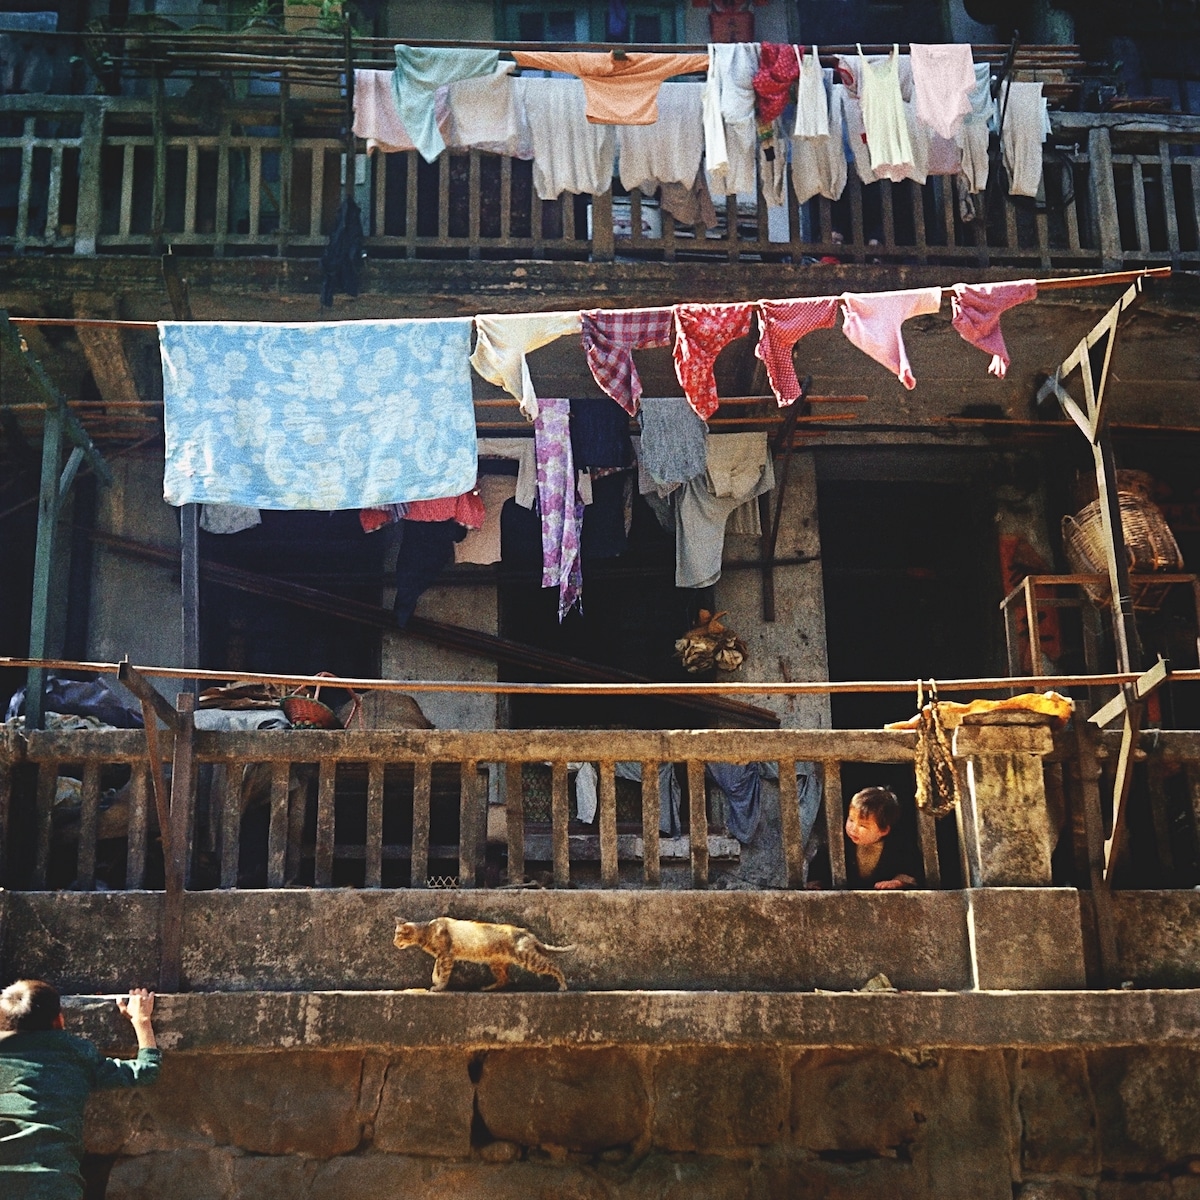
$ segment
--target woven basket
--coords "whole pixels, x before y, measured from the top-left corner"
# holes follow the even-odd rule
[[[1119,490],[1118,497],[1128,568],[1132,574],[1182,571],[1184,564],[1178,545],[1160,509],[1140,489],[1136,491]],[[1108,574],[1099,500],[1087,505],[1073,516],[1063,516],[1062,531],[1065,552],[1072,571],[1081,574]],[[1134,585],[1132,599],[1135,608],[1145,611],[1158,611],[1165,599],[1169,586],[1142,582]],[[1092,601],[1102,607],[1110,604],[1110,592],[1107,586],[1087,585],[1085,590]]]

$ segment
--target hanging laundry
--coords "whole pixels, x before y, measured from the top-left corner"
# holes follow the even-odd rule
[[[755,97],[756,120],[760,131],[780,117],[789,100],[792,85],[796,82],[800,73],[800,50],[792,45],[763,42],[760,47],[759,66],[752,80]]]
[[[848,88],[843,97],[842,109],[845,122],[847,140],[850,145],[857,174],[863,183],[868,184],[887,179],[895,183],[907,179],[923,184],[927,180],[930,139],[928,132],[919,124],[912,101],[901,101],[900,110],[908,135],[912,158],[908,164],[890,165],[879,171],[873,169],[861,102],[853,97]]]
[[[573,457],[576,469],[608,468],[626,469],[632,463],[628,413],[607,396],[578,398],[570,400],[570,430]]]
[[[454,545],[454,561],[458,563],[491,564],[501,560],[501,514],[505,502],[515,497],[517,478],[512,475],[485,474],[480,476],[478,482],[478,493],[484,508],[483,520],[479,527],[470,530],[462,541]]]
[[[345,196],[339,204],[334,223],[321,257],[322,280],[320,302],[322,308],[331,307],[336,294],[343,293],[355,298],[359,293],[359,267],[364,256],[362,247],[364,238],[360,209],[353,197]]]
[[[898,181],[908,177],[913,164],[913,150],[903,105],[899,72],[899,46],[894,44],[892,53],[881,62],[868,62],[859,44],[858,48],[862,112],[867,144],[872,171],[878,176]]]
[[[911,370],[901,332],[901,323],[913,317],[937,312],[941,303],[941,287],[858,294],[846,293],[841,298],[844,319],[842,332],[853,344],[894,373],[906,389],[915,388],[915,379]]]
[[[839,307],[837,296],[789,300],[764,300],[759,302],[761,336],[754,353],[764,364],[779,407],[791,405],[800,395],[800,385],[794,369],[793,348],[798,340],[817,329],[831,328],[835,325]]]
[[[564,192],[575,194],[603,194],[611,187],[615,160],[615,140],[613,127],[592,125],[586,120],[586,99],[581,83],[573,79],[519,78],[513,84],[530,133],[534,167],[534,187],[540,200],[554,200]]]
[[[821,67],[818,47],[814,45],[811,53],[801,58],[797,82],[796,114],[792,136],[800,138],[823,138],[831,136],[827,87],[827,75],[832,77],[832,71],[827,72]],[[802,52],[796,48],[797,54]]]
[[[754,76],[758,68],[760,46],[756,43],[734,43],[730,44],[710,44],[708,50],[708,78],[703,98],[703,115],[706,166],[710,190],[716,195],[756,193],[756,144]]]
[[[581,313],[582,343],[589,366],[597,385],[630,415],[636,414],[642,391],[642,384],[631,352],[636,349],[663,348],[671,345],[674,327],[672,310],[667,307],[623,310],[588,310]]]
[[[675,306],[676,341],[673,353],[677,377],[691,405],[701,418],[708,419],[720,405],[712,367],[721,350],[732,341],[749,334],[754,306],[751,302],[730,304],[699,304]]]
[[[659,118],[653,125],[617,126],[616,133],[619,176],[622,186],[629,190],[637,188],[644,193],[653,193],[661,183],[692,185],[699,171],[703,152],[702,125],[702,96],[705,85],[698,82],[664,84],[659,94]]]
[[[826,70],[821,96],[827,107],[827,137],[797,136],[791,140],[791,165],[792,181],[798,202],[802,204],[819,195],[831,200],[839,200],[847,182],[847,161],[844,143],[845,131],[843,105],[846,88],[842,85],[832,83],[833,70]],[[825,95],[825,86],[829,86],[829,96]]]
[[[359,521],[363,532],[369,534],[399,522],[406,516],[409,505],[401,503],[368,508],[359,510]]]
[[[619,557],[627,548],[628,523],[626,510],[629,497],[630,476],[623,474],[592,478],[592,503],[585,507],[580,541],[581,560],[585,562]]]
[[[534,422],[537,469],[538,502],[540,511],[542,542],[542,586],[559,588],[559,622],[571,609],[581,603],[582,583],[580,548],[584,507],[577,495],[570,436],[570,402],[566,399],[550,399],[542,402]]]
[[[971,111],[971,94],[975,86],[975,73],[971,44],[921,44],[911,43],[910,52],[917,115],[926,126],[945,139],[954,139],[960,130],[963,118]]]
[[[782,208],[786,202],[787,174],[787,141],[783,134],[782,119],[777,119],[764,129],[758,129],[758,164],[760,191],[767,208]]]
[[[353,509],[458,494],[473,486],[476,472],[475,421],[468,361],[470,318],[283,323],[163,322],[159,326],[164,392],[165,457],[164,497],[169,504],[220,503],[272,509]]]
[[[700,167],[690,188],[682,183],[661,183],[659,191],[660,205],[663,211],[669,213],[678,224],[696,227],[705,230],[714,229],[719,225],[703,167]]]
[[[477,490],[473,489],[456,497],[442,498],[412,502],[406,506],[405,519],[412,521],[436,522],[453,520],[468,530],[481,528],[485,517],[485,508]]]
[[[572,74],[581,78],[586,95],[587,120],[595,124],[626,125],[650,125],[658,119],[657,101],[660,85],[671,76],[703,72],[707,67],[707,56],[698,54],[628,53],[619,58],[612,52],[548,52],[517,50],[512,54],[518,66]]]
[[[720,579],[726,523],[733,510],[775,487],[774,473],[765,432],[709,436],[708,441],[708,468],[705,474],[686,483],[675,493],[676,513],[676,586],[688,588],[708,587]]]
[[[445,142],[437,124],[435,108],[437,88],[459,80],[494,74],[499,60],[498,51],[454,48],[413,47],[397,43],[395,47],[396,67],[393,77],[393,96],[399,118],[422,156],[428,162],[434,161],[445,148]]]
[[[453,147],[469,147],[526,160],[532,157],[531,137],[523,104],[518,103],[512,72],[515,64],[501,61],[492,75],[456,81],[445,87],[446,125],[443,134],[447,145]]]
[[[200,529],[210,533],[225,535],[237,533],[262,524],[261,514],[258,509],[234,505],[219,505],[207,504],[202,506],[199,522]]]
[[[538,401],[526,360],[527,354],[565,335],[581,331],[580,312],[557,312],[476,316],[475,323],[477,338],[475,350],[470,357],[470,363],[485,380],[503,388],[517,400],[524,415],[531,420],[537,417]]]
[[[388,153],[408,151],[416,148],[401,119],[395,103],[392,71],[356,69],[354,73],[353,115],[353,131],[356,136],[366,140],[368,154],[376,152]]]
[[[1000,316],[1010,308],[1036,298],[1037,292],[1036,280],[1027,280],[978,285],[958,284],[951,289],[952,325],[966,341],[993,356],[988,371],[1001,379],[1005,377],[1010,361],[1000,326]]]
[[[1035,197],[1041,189],[1043,170],[1043,143],[1051,131],[1047,103],[1042,94],[1042,82],[1007,82],[997,102],[999,117],[1003,124],[1001,139],[1004,166],[1009,179],[1009,195]]]
[[[479,438],[477,444],[478,458],[501,458],[516,461],[518,465],[515,499],[517,504],[526,509],[532,509],[536,503],[536,463],[534,438]]]
[[[442,572],[453,560],[453,546],[465,536],[466,530],[454,520],[435,522],[407,521],[401,522],[402,534],[396,565],[396,592],[393,607],[399,628],[406,628],[420,597],[437,579]]]
[[[728,802],[726,821],[728,832],[742,845],[750,844],[757,832],[762,818],[761,799],[761,787],[762,777],[759,763],[740,764],[718,763],[706,763],[705,768],[706,778],[722,792]]]
[[[987,62],[974,65],[975,85],[970,97],[971,112],[964,117],[957,141],[960,151],[960,173],[963,185],[969,194],[982,193],[987,187],[989,172],[989,132],[995,121],[995,102],[991,92],[991,68]]]
[[[677,485],[703,474],[707,468],[707,427],[684,398],[678,397],[644,398],[641,414],[641,460],[648,475],[659,488]]]

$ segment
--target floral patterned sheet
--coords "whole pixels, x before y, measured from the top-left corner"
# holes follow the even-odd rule
[[[160,322],[159,327],[164,387],[166,453],[163,496],[169,504],[234,504],[266,509],[354,509],[458,495],[474,487],[477,467],[476,436],[469,361],[471,318],[303,323]]]

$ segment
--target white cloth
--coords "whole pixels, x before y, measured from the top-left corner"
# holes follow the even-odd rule
[[[518,505],[528,510],[532,510],[536,501],[536,464],[535,443],[533,438],[479,438],[477,444],[477,453],[480,458],[489,457],[504,458],[517,461],[519,465],[514,497]]]
[[[586,101],[582,82],[578,79],[522,77],[513,81],[518,104],[522,106],[529,131],[534,163],[534,187],[540,199],[551,200],[566,192],[577,194],[603,194],[610,188],[613,175],[615,144],[613,126],[589,124],[586,114]]]
[[[759,176],[764,201],[768,208],[781,208],[786,204],[788,164],[787,159],[787,142],[783,135],[782,121],[777,119],[773,124],[770,137],[758,141]]]
[[[703,116],[706,162],[710,191],[717,195],[756,193],[755,163],[757,143],[753,78],[758,68],[760,47],[757,43],[725,43],[709,45],[709,69],[704,95]]]
[[[538,415],[538,404],[526,358],[527,354],[565,335],[581,333],[581,315],[577,310],[520,314],[481,315],[475,318],[477,340],[475,349],[470,358],[471,364],[484,379],[503,388],[517,400],[524,415],[531,421]]]
[[[943,139],[954,139],[960,130],[963,118],[971,111],[971,95],[976,81],[970,43],[928,44],[909,44],[917,113],[923,124]]]
[[[617,127],[616,135],[620,182],[627,190],[638,188],[650,193],[663,183],[681,184],[690,188],[697,177],[704,147],[702,137],[702,95],[706,85],[698,82],[663,83],[658,93],[658,120],[652,125],[626,125]]]
[[[912,102],[903,101],[900,106],[908,137],[911,161],[906,164],[897,164],[885,171],[879,173],[872,167],[861,103],[847,91],[843,95],[842,109],[847,135],[858,176],[863,183],[868,184],[888,179],[895,183],[908,178],[923,184],[927,180],[929,145],[928,137],[918,124]]]
[[[796,116],[792,136],[800,138],[823,138],[831,135],[827,86],[827,76],[832,74],[821,67],[818,48],[815,44],[811,49],[811,54],[801,57],[797,87]]]
[[[579,821],[585,824],[592,824],[596,817],[598,806],[598,774],[595,766],[589,762],[582,762],[577,764],[568,763],[568,768],[577,767],[575,779],[576,787],[576,814]]]
[[[523,104],[518,104],[511,72],[516,64],[509,62],[500,62],[494,75],[457,81],[445,87],[447,120],[444,132],[447,145],[454,147],[469,147],[528,160],[533,154],[529,129]]]
[[[201,529],[214,534],[234,534],[260,525],[262,521],[260,509],[236,505],[204,504],[201,509],[199,524]]]
[[[501,560],[501,514],[504,503],[515,496],[517,485],[517,476],[486,474],[478,477],[477,489],[485,511],[483,525],[478,529],[468,530],[465,538],[454,545],[454,559],[456,563],[491,564]]]
[[[799,203],[803,203],[818,195],[834,201],[840,198],[847,182],[847,161],[844,143],[845,127],[843,108],[846,89],[842,84],[832,84],[827,102],[828,108],[827,125],[830,133],[824,137],[795,137],[791,142],[792,159],[791,168],[793,185]],[[826,73],[832,79],[832,69]]]
[[[366,140],[368,153],[380,152],[385,153],[408,151],[416,148],[396,108],[392,85],[393,71],[356,69],[354,73],[354,108],[353,131],[356,136]]]
[[[975,87],[971,95],[971,112],[964,117],[957,141],[961,155],[960,173],[968,193],[981,193],[986,189],[989,175],[989,159],[988,155],[989,131],[995,122],[995,103],[991,93],[991,69],[988,63],[975,64]]]
[[[1009,179],[1009,194],[1032,197],[1037,195],[1041,187],[1043,168],[1042,146],[1051,130],[1046,99],[1042,95],[1042,82],[1008,82],[997,103],[1002,124],[1001,139],[1004,165]]]
[[[899,181],[913,176],[909,174],[914,162],[912,141],[909,134],[899,76],[899,47],[894,45],[892,53],[881,61],[867,61],[859,45],[860,99],[871,168],[876,177]]]

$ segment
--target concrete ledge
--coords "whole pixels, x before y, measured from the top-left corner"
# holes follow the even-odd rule
[[[766,993],[613,992],[584,994],[502,994],[405,992],[195,993],[159,997],[155,1019],[162,1048],[172,1051],[342,1049],[371,1047],[493,1049],[509,1046],[629,1046],[913,1048],[1040,1048],[1093,1046],[1200,1045],[1200,990],[1177,991],[781,994]],[[132,1053],[132,1039],[111,998],[77,996],[66,999],[67,1028],[121,1052]]]

